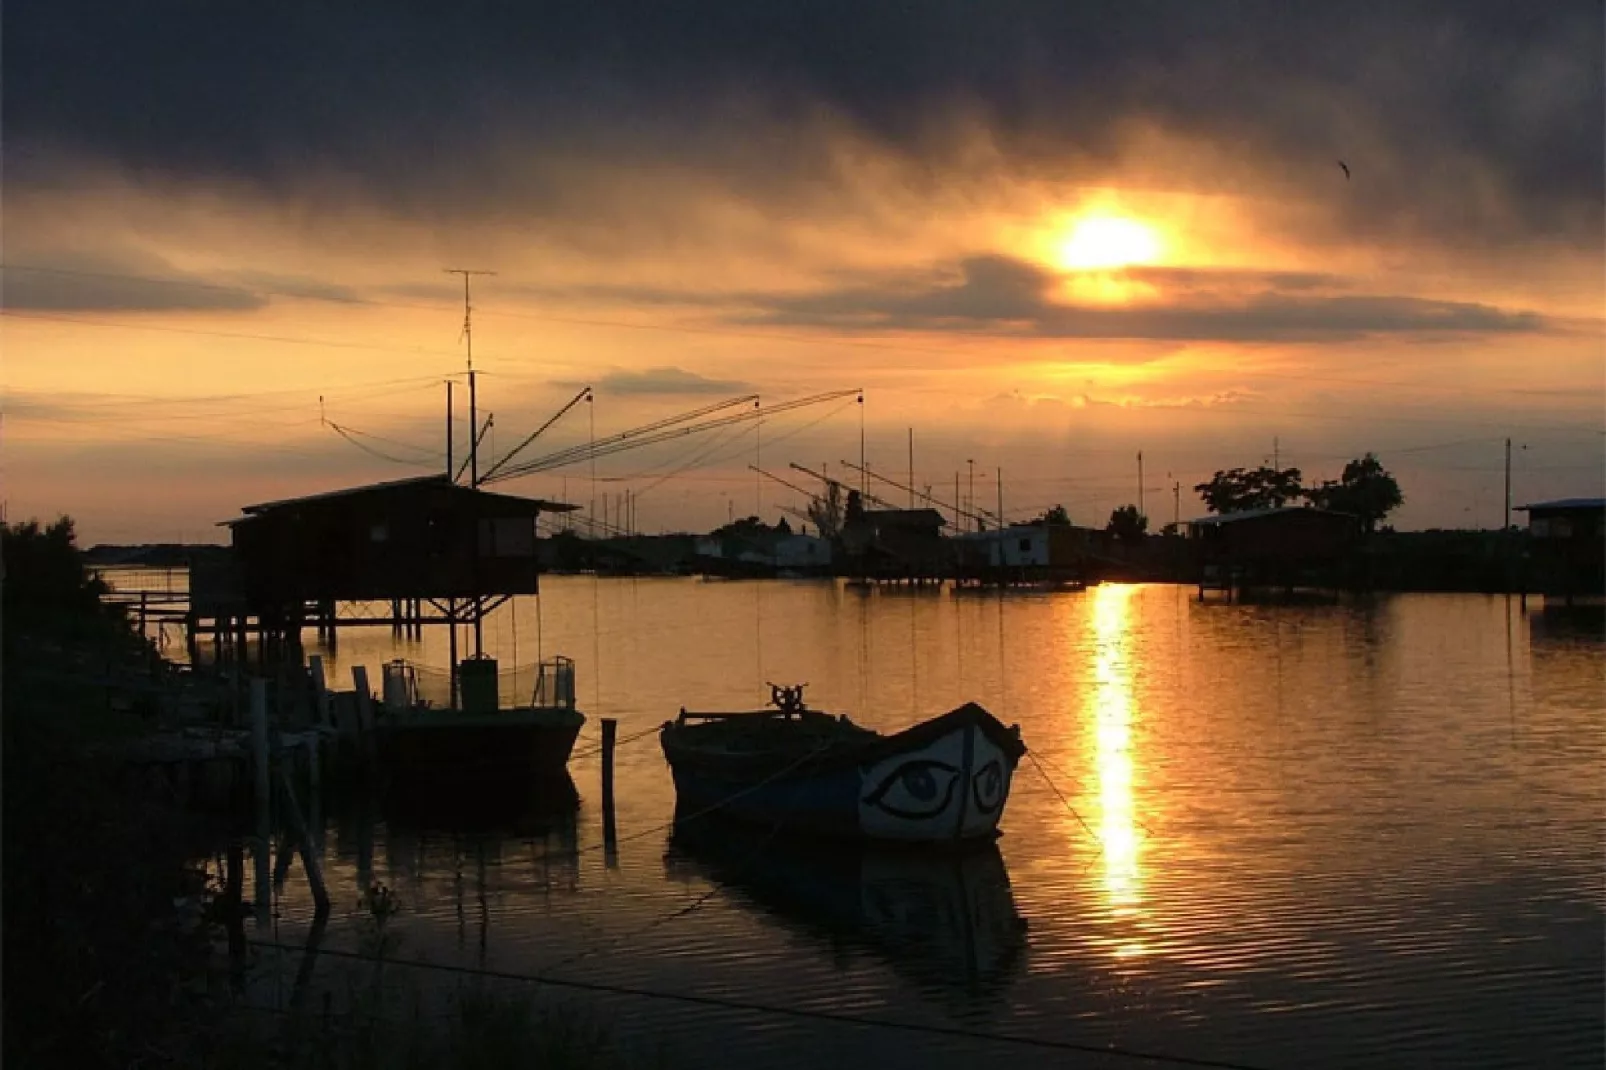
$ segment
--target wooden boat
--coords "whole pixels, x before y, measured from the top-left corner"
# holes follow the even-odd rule
[[[802,687],[772,686],[771,709],[741,713],[696,713],[683,710],[660,730],[661,744],[677,790],[677,818],[711,812],[792,833],[852,840],[897,842],[915,845],[957,845],[994,838],[1014,771],[1025,750],[1017,726],[1006,726],[973,702],[889,736],[864,728],[843,717],[805,707]]]
[[[585,718],[575,707],[573,661],[561,657],[537,666],[535,687],[528,703],[502,707],[497,694],[496,663],[490,659],[469,659],[463,663],[461,708],[436,707],[418,698],[414,681],[405,662],[385,665],[384,711],[377,728],[384,767],[397,779],[442,782],[471,787],[566,777],[566,765]]]

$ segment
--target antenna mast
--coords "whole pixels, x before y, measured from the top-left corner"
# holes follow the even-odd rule
[[[496,272],[486,270],[446,268],[445,273],[462,275],[464,288],[464,312],[463,335],[466,345],[467,365],[470,399],[470,488],[477,488],[479,482],[477,461],[479,429],[477,417],[477,399],[476,374],[473,366],[470,279],[472,275],[491,276]]]

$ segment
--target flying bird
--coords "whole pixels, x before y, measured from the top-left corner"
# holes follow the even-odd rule
[[[1350,169],[1344,161],[1338,160],[1338,165],[1343,171],[1347,180],[1349,180],[1351,174]]]

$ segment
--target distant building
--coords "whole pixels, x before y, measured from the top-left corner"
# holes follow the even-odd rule
[[[858,511],[850,507],[843,527],[842,541],[846,554],[855,562],[856,571],[865,575],[892,578],[941,578],[953,569],[953,554],[950,542],[941,535],[946,521],[938,511],[930,508],[867,510]]]
[[[1606,498],[1572,498],[1518,506],[1529,515],[1530,557],[1530,583],[1549,600],[1558,599],[1570,604],[1582,600],[1592,602],[1606,601]]]
[[[1083,579],[1087,561],[1090,531],[1063,524],[1030,524],[966,533],[952,539],[958,551],[958,578],[1002,582],[1066,581]]]
[[[829,575],[833,564],[833,548],[829,540],[815,536],[784,531],[764,530],[704,535],[695,538],[695,554],[704,572],[720,575],[772,575],[778,573],[805,575]]]
[[[1284,588],[1307,587],[1335,589],[1341,586],[1347,566],[1360,547],[1361,527],[1356,517],[1348,514],[1308,507],[1288,506],[1241,511],[1199,518],[1188,522],[1188,538],[1192,541],[1201,597],[1208,588],[1223,589],[1230,594],[1253,588]]]

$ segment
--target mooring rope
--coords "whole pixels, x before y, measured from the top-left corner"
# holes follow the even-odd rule
[[[1098,835],[1049,776],[1047,772],[1031,751],[1027,751],[1026,755],[1044,781],[1078,822],[1087,834],[1103,846],[1105,841]]]

